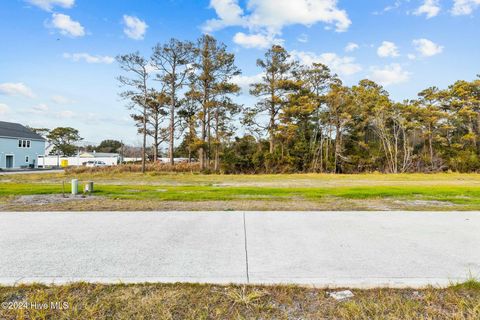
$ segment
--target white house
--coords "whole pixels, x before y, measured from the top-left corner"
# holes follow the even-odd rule
[[[45,151],[45,146],[46,142],[44,138],[22,125],[17,123],[6,122],[0,121],[0,169],[9,169],[32,168],[38,167],[37,159],[39,155],[43,155]]]

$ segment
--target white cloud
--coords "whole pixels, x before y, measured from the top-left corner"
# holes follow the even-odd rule
[[[416,15],[421,15],[425,14],[427,19],[429,19],[434,17],[438,15],[441,9],[439,5],[439,0],[424,0],[424,3],[414,11],[415,16]]]
[[[378,56],[383,57],[398,57],[399,55],[398,47],[397,47],[395,43],[387,41],[383,41],[381,46],[377,49],[377,52]]]
[[[414,54],[409,54],[407,55],[408,59],[413,60],[414,60],[416,59],[416,55]]]
[[[444,47],[437,44],[427,39],[417,39],[412,41],[415,48],[422,56],[426,57],[430,57],[439,54],[443,51]]]
[[[283,42],[283,40],[273,38],[267,35],[257,34],[250,34],[248,35],[242,32],[239,32],[234,35],[233,42],[246,48],[257,48],[264,49],[269,47],[276,42],[278,44]]]
[[[384,13],[398,9],[402,4],[402,0],[395,0],[395,2],[391,5],[386,6],[382,11],[376,11],[372,13],[375,15],[380,15]]]
[[[75,0],[26,0],[27,2],[40,8],[46,11],[50,11],[56,6],[58,6],[64,8],[71,8],[75,5]]]
[[[476,8],[480,6],[480,0],[454,0],[454,5],[452,9],[452,14],[455,15],[468,15],[472,13]]]
[[[237,0],[210,0],[210,8],[214,8],[219,19],[213,19],[209,20],[205,23],[203,27],[206,32],[211,32],[225,27],[238,25],[243,26],[247,23],[242,16],[244,13]]]
[[[28,87],[23,83],[4,83],[0,84],[0,94],[2,94],[12,96],[23,96],[28,98],[32,98],[35,96],[31,89]]]
[[[65,119],[72,118],[76,115],[75,114],[73,111],[67,110],[63,110],[65,111],[61,111],[57,113],[57,116],[62,119]]]
[[[345,50],[347,52],[352,52],[358,49],[359,47],[359,45],[355,43],[351,42],[346,45]]]
[[[270,39],[273,39],[282,33],[282,29],[286,26],[298,24],[306,26],[310,26],[320,22],[335,26],[338,32],[342,32],[347,30],[351,23],[345,10],[342,10],[337,7],[337,0],[247,0],[244,8],[239,4],[239,0],[210,0],[210,7],[214,9],[219,18],[208,20],[203,26],[204,32],[210,33],[223,28],[233,26],[239,26],[248,29],[252,35],[256,35],[260,34]]]
[[[62,14],[57,13],[53,13],[51,23],[52,27],[58,29],[61,34],[72,37],[81,37],[85,35],[85,31],[83,26],[77,21],[72,20],[70,16]]]
[[[59,95],[54,95],[56,96],[52,96],[51,99],[54,103],[59,104],[63,104],[63,105],[67,104],[71,104],[76,102],[75,101],[66,97]]]
[[[232,78],[232,82],[238,85],[241,89],[243,93],[248,93],[250,88],[250,85],[254,83],[261,82],[263,77],[263,73],[262,73],[255,75],[251,76],[239,75],[235,76]]]
[[[321,63],[326,65],[334,72],[342,76],[349,76],[357,73],[362,70],[362,66],[355,62],[355,58],[351,57],[341,57],[334,53],[325,53],[318,55],[312,52],[292,51],[291,54],[292,58],[297,59],[302,63],[307,65],[311,65],[313,63]]]
[[[31,111],[38,114],[43,113],[45,113],[49,111],[49,107],[45,104],[42,103],[32,107]]]
[[[100,64],[98,63],[110,64],[114,62],[115,58],[109,56],[91,55],[87,53],[74,53],[72,54],[68,53],[64,53],[63,56],[66,59],[68,59],[75,62],[82,61],[82,60],[88,63],[95,63]]]
[[[298,36],[297,41],[301,42],[302,43],[307,43],[309,39],[308,35],[306,34],[302,34]]]
[[[70,119],[75,117],[80,120],[83,116],[84,115],[76,115],[73,111],[69,110],[54,110],[50,108],[47,104],[41,103],[32,107],[28,110],[24,110],[24,112],[27,111],[27,113],[33,113],[37,115],[38,116],[40,116],[51,119]]]
[[[8,105],[1,103],[0,104],[0,115],[5,115],[10,112],[10,109]]]
[[[147,73],[151,74],[157,72],[158,70],[158,69],[155,65],[151,64],[147,64],[145,67]]]
[[[125,35],[130,38],[136,40],[143,40],[148,26],[145,21],[142,20],[137,17],[133,16],[125,15],[123,17],[123,22],[125,25],[124,31]]]
[[[395,63],[382,67],[372,67],[370,75],[366,77],[384,86],[388,86],[405,82],[409,80],[411,73],[407,71],[403,70],[402,65]]]

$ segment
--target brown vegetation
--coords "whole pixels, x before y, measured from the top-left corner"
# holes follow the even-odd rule
[[[0,287],[0,301],[12,304],[25,302],[36,303],[64,302],[69,306],[63,310],[24,308],[10,309],[0,308],[0,319],[166,319],[413,319],[480,319],[480,287],[478,282],[471,281],[465,284],[443,289],[429,288],[420,290],[408,289],[392,289],[352,290],[355,296],[340,302],[330,297],[327,293],[338,290],[319,289],[291,286],[231,286],[176,284],[161,284],[109,285],[80,283],[63,286],[51,286],[37,285],[9,287]]]
[[[110,174],[120,173],[137,172],[142,172],[142,165],[138,164],[125,164],[116,166],[94,167],[87,167],[83,166],[79,167],[70,167],[66,169],[66,173],[70,175],[71,174],[107,173]],[[145,168],[145,172],[153,172],[176,173],[187,173],[200,172],[200,167],[198,163],[180,163],[172,165],[170,164],[158,162],[154,163],[151,162],[146,164]]]

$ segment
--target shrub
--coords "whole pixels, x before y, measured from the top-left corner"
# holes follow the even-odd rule
[[[71,167],[67,168],[66,173],[70,174],[89,173],[108,173],[112,174],[116,173],[133,172],[141,172],[142,168],[141,164],[122,164],[117,166],[95,167],[87,167],[83,166],[79,167]],[[200,167],[199,163],[179,163],[174,165],[163,163],[158,162],[156,163],[146,163],[146,172],[172,172],[179,173],[196,172],[200,172]]]

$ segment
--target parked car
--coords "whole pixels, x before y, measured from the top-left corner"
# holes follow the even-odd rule
[[[85,166],[90,167],[103,167],[108,165],[105,162],[101,161],[96,161],[90,160],[92,161],[87,161],[85,164]]]

